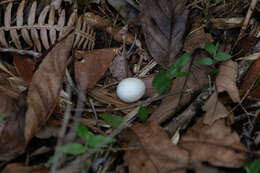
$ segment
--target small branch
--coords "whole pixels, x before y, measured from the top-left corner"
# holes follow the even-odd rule
[[[43,54],[29,50],[21,50],[13,48],[4,48],[0,47],[0,52],[16,53],[18,54],[25,55],[29,55],[34,57],[38,57],[37,58],[41,56]]]

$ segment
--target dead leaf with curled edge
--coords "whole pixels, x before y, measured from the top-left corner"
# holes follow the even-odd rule
[[[46,122],[49,118],[56,106],[64,78],[65,70],[67,65],[67,61],[69,57],[73,44],[74,34],[70,33],[68,36],[56,44],[45,57],[34,74],[31,82],[29,87],[27,100],[28,108],[26,114],[24,134],[25,138],[27,144],[30,140]]]
[[[183,46],[183,39],[185,31],[188,14],[188,10],[185,9],[185,0],[176,0],[172,1],[158,0],[159,1],[153,0],[142,0],[140,8],[142,13],[141,18],[142,28],[144,33],[145,39],[146,44],[149,52],[156,62],[166,68],[170,67],[171,64],[176,60],[176,56],[179,52]]]
[[[75,51],[74,56],[76,60],[74,64],[75,74],[75,78],[80,88],[84,91],[89,88],[92,88],[100,79],[104,74],[109,67],[116,54],[118,50],[118,48],[103,48],[105,49],[101,49],[90,51]]]
[[[145,123],[138,123],[133,126],[130,130],[126,131],[126,134],[122,135],[122,139],[126,141],[126,145],[129,147],[137,147],[140,149],[126,151],[124,158],[125,162],[129,167],[129,172],[132,173],[140,172],[145,173],[156,173],[161,172],[159,173],[177,172],[175,173],[185,172],[185,166],[188,162],[188,153],[184,150],[172,143],[164,129],[158,125],[155,121],[149,121]]]
[[[238,67],[237,63],[231,60],[229,60],[227,61],[222,63],[219,68],[219,73],[216,78],[216,84],[217,92],[219,93],[225,91],[228,93],[231,98],[233,102],[240,102],[239,90],[238,89],[236,84],[236,80],[238,71]]]
[[[219,166],[237,168],[242,167],[245,163],[249,161],[249,157],[248,150],[244,145],[240,143],[240,139],[237,133],[232,131],[230,127],[226,126],[224,119],[219,119],[210,126],[204,124],[202,118],[198,119],[195,125],[188,130],[186,134],[182,136],[180,141],[179,146],[183,148],[189,152],[191,162],[196,162],[198,161],[203,162],[207,162],[215,166]]]
[[[47,168],[43,167],[34,167],[24,166],[20,164],[16,163],[12,163],[12,164],[7,165],[3,171],[2,169],[2,173],[18,173],[16,172],[23,173],[47,173],[49,172]]]
[[[203,118],[203,123],[208,125],[212,125],[215,121],[221,118],[223,118],[227,117],[229,112],[225,107],[218,99],[217,92],[214,92],[206,102],[202,108],[206,113]]]

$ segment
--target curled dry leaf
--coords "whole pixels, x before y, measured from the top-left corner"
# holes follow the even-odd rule
[[[218,99],[217,92],[214,92],[210,97],[202,108],[207,113],[204,116],[203,123],[208,125],[212,125],[215,121],[221,118],[223,118],[227,117],[229,112],[228,111],[225,107]]]
[[[221,64],[219,69],[219,73],[216,78],[216,86],[218,94],[220,92],[226,91],[229,95],[231,98],[233,102],[239,102],[240,100],[239,91],[236,84],[236,80],[238,71],[238,67],[237,63],[231,60],[230,60]]]
[[[3,171],[2,169],[2,173],[18,173],[16,172],[23,173],[47,173],[49,172],[47,168],[41,167],[34,167],[24,166],[20,164],[16,163],[12,163],[12,164],[7,165]]]
[[[241,27],[243,23],[244,19],[243,17],[235,17],[233,18],[214,18],[210,19],[210,21],[213,25],[214,28],[219,29],[227,30],[229,29]]]
[[[74,56],[76,59],[74,64],[75,74],[75,78],[80,88],[84,91],[89,88],[92,88],[100,79],[106,71],[112,62],[116,54],[118,49],[116,48],[105,48],[103,49],[96,50],[90,51],[75,51]]]
[[[241,89],[244,93],[245,92],[252,87],[259,76],[260,72],[260,59],[258,56],[258,59],[252,64],[245,77],[241,85]],[[260,86],[259,86],[255,88],[250,94],[251,97],[255,98],[260,99]]]
[[[145,37],[146,44],[151,55],[157,63],[161,65],[166,68],[170,66],[175,60],[177,55],[181,49],[183,45],[183,37],[185,32],[185,28],[188,12],[185,8],[185,0],[171,0],[167,1],[163,0],[143,0],[140,7],[142,14],[141,19],[142,27]]]
[[[117,80],[121,80],[127,77],[128,75],[127,76],[128,70],[128,64],[125,53],[124,53],[121,55],[116,56],[116,57],[112,63],[110,67],[110,70],[112,74],[112,76],[116,78]]]
[[[1,103],[0,112],[1,116],[4,116],[4,120],[0,122],[0,147],[1,145],[0,154],[0,160],[3,161],[7,161],[13,159],[24,152],[26,146],[24,136],[25,112],[27,108],[26,99],[26,94],[25,92],[21,94],[17,100],[9,97],[2,92],[0,94],[0,99]]]
[[[187,93],[182,93],[167,97],[163,100],[159,108],[155,110],[149,119],[154,120],[155,120],[161,123],[168,119],[172,116],[184,106],[191,101],[193,95],[200,91],[204,86],[208,84],[208,79],[207,75],[212,69],[211,67],[203,66],[193,63],[194,62],[199,58],[207,57],[208,53],[203,50],[199,49],[197,49],[192,56],[190,60],[186,66],[180,71],[184,72],[188,72],[190,76],[184,77],[179,77],[174,80],[171,90],[171,92],[175,92],[178,93],[183,91],[184,92],[189,92]]]
[[[190,161],[208,162],[211,164],[216,166],[233,167],[237,168],[242,166],[249,160],[249,156],[245,153],[249,151],[240,143],[240,139],[237,133],[232,132],[231,128],[226,126],[224,119],[220,119],[214,122],[213,126],[204,125],[201,117],[192,128],[190,128],[187,132],[181,139],[179,146],[189,151],[190,157]]]
[[[171,141],[168,137],[167,133],[154,121],[149,121],[144,124],[139,123],[135,125],[129,130],[126,133],[123,138],[127,143],[128,147],[138,147],[139,149],[131,151],[127,151],[124,157],[125,162],[129,167],[129,172],[132,173],[140,172],[145,173],[154,173],[161,172],[159,173],[178,172],[184,172],[185,170],[183,169],[188,161],[188,153],[184,150],[179,148],[174,144]]]
[[[72,47],[74,36],[72,32],[68,36],[56,44],[52,49],[45,57],[34,74],[31,82],[29,87],[27,101],[28,105],[28,109],[26,113],[25,128],[24,136],[27,144],[30,140],[38,131],[45,123],[49,118],[56,106],[57,101],[61,90],[68,58],[70,54]]]

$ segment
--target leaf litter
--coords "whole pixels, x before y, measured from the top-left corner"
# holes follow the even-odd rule
[[[245,6],[239,7],[230,2],[208,5],[206,1],[201,3],[177,0],[141,1],[141,3],[131,0],[122,1],[125,5],[123,9],[119,9],[117,1],[108,1],[109,5],[100,1],[86,2],[77,1],[78,11],[90,10],[83,17],[75,13],[70,3],[58,0],[54,0],[55,8],[42,2],[30,2],[28,8],[26,0],[19,3],[3,2],[3,18],[0,30],[1,58],[0,77],[1,117],[0,121],[1,172],[74,172],[86,171],[99,172],[115,171],[125,167],[130,172],[185,172],[189,170],[196,172],[218,172],[222,170],[240,170],[244,168],[248,173],[252,173],[248,167],[255,157],[259,157],[259,146],[256,144],[259,124],[258,107],[252,107],[251,103],[257,103],[249,98],[258,98],[258,60],[253,60],[252,66],[235,51],[229,54],[217,50],[219,46],[224,49],[236,44],[235,40],[244,33],[245,23],[226,23],[232,19],[239,19],[249,7],[250,3],[239,2]],[[115,90],[119,81],[127,77],[137,77],[142,79],[148,87],[145,96],[134,104],[125,103],[117,98]],[[164,68],[164,75],[168,81],[168,87],[153,85],[158,73]],[[249,52],[255,54],[259,52],[259,45],[256,40],[249,48],[244,44],[239,45],[244,54]],[[247,32],[251,35],[257,35],[257,17],[249,15],[252,19]],[[52,163],[51,154],[54,150],[64,153],[62,159]],[[157,91],[153,86],[166,88],[165,93],[158,96]],[[191,54],[186,64],[180,57],[188,52]],[[59,129],[64,125],[62,118],[68,122],[64,132]],[[230,29],[238,31],[242,27],[240,35],[232,33]],[[55,149],[56,141],[62,144],[59,150]],[[140,52],[148,52],[148,56],[144,59]],[[118,47],[123,47],[123,52],[118,54]],[[66,88],[72,89],[72,98],[68,92]],[[224,11],[229,11],[232,15],[227,15]],[[245,69],[240,67],[248,63]],[[201,61],[206,58],[211,61]]]

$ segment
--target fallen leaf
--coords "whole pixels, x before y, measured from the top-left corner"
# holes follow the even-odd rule
[[[214,122],[212,126],[204,125],[202,117],[200,118],[193,127],[190,128],[185,135],[181,137],[179,146],[185,149],[189,152],[190,156],[190,161],[208,162],[213,165],[218,166],[229,167],[233,167],[237,168],[242,167],[249,159],[249,155],[245,152],[249,152],[248,151],[245,146],[240,143],[240,139],[237,133],[232,132],[231,128],[226,126],[224,119],[220,119]]]
[[[145,173],[154,173],[161,172],[159,173],[178,172],[186,172],[183,168],[188,161],[188,153],[182,149],[178,148],[175,144],[172,143],[164,129],[159,126],[155,121],[149,121],[143,124],[138,123],[131,128],[131,130],[128,130],[126,134],[124,134],[125,140],[128,141],[128,147],[139,147],[139,149],[131,151],[127,151],[124,157],[126,163],[129,167],[129,172],[132,173],[140,172]]]
[[[206,102],[202,108],[206,113],[204,116],[203,123],[208,125],[212,125],[215,121],[221,118],[223,118],[227,117],[229,112],[228,111],[225,107],[218,99],[217,92],[214,92]]]
[[[258,38],[250,36],[247,36],[239,40],[237,44],[235,45],[233,53],[235,56],[236,57],[246,56],[246,54],[252,50],[253,50],[254,46],[256,45],[260,38]]]
[[[186,20],[187,20],[188,12],[185,8],[185,1],[181,0],[169,1],[161,0],[157,1],[143,0],[140,7],[142,15],[141,16],[141,21],[147,47],[151,55],[157,63],[161,65],[166,68],[171,66],[170,65],[176,60],[176,56],[183,46],[183,37],[185,32]]]
[[[202,28],[200,23],[194,23],[190,32],[188,35],[185,39],[184,46],[183,50],[187,52],[192,53],[195,49],[199,48],[204,49],[206,43],[214,41],[211,35],[212,34],[205,33],[204,28],[203,26]]]
[[[23,80],[28,82],[29,83],[31,82],[35,67],[35,62],[27,56],[23,55],[15,54],[13,55],[14,61],[13,59],[14,63],[14,64],[19,74],[22,78]]]
[[[2,173],[18,173],[16,172],[23,173],[47,173],[49,172],[47,168],[41,167],[37,167],[39,166],[35,167],[24,166],[22,165],[17,163],[14,163],[7,165],[3,171],[2,169]]]
[[[260,59],[258,56],[258,59],[252,64],[243,80],[243,81],[240,87],[243,92],[245,92],[252,87],[252,86],[259,76],[260,72]],[[251,93],[250,91],[250,96],[252,96],[254,98],[260,99],[260,93],[259,95],[260,87],[259,85],[258,87],[256,87]]]
[[[123,55],[120,55],[116,56],[111,65],[110,66],[110,71],[113,77],[114,77],[118,80],[120,81],[121,80],[127,77],[128,70],[128,66],[126,56],[122,54]]]
[[[138,9],[138,5],[135,1],[119,0],[108,0],[108,3],[116,9],[120,14],[120,15],[126,19],[131,19],[136,18],[139,13]],[[122,8],[123,7],[125,8]]]
[[[152,85],[153,80],[155,75],[150,75],[144,78],[142,78],[142,80],[144,83],[146,87],[145,93],[144,95],[145,97],[149,97],[155,95],[157,92],[156,87],[155,89]]]
[[[92,88],[98,82],[110,65],[116,54],[117,50],[117,48],[106,48],[97,50],[89,51],[75,51],[74,56],[76,59],[74,64],[75,74],[75,78],[80,88],[84,91],[89,88]]]
[[[236,84],[236,80],[238,71],[238,67],[237,63],[231,60],[228,60],[220,65],[219,69],[219,73],[216,78],[216,88],[218,93],[225,91],[228,93],[231,98],[233,102],[239,102],[240,100],[239,91]]]
[[[198,58],[206,57],[208,53],[203,50],[199,49],[197,49],[194,53],[189,61],[189,63],[180,71],[183,72],[188,72],[190,76],[184,77],[179,77],[174,80],[171,90],[172,93],[176,92],[177,94],[176,95],[167,97],[163,100],[158,109],[156,109],[150,117],[149,119],[151,120],[155,120],[161,123],[168,119],[172,116],[184,106],[191,101],[193,95],[200,91],[208,83],[208,79],[207,75],[212,69],[212,67],[202,66],[191,62],[195,62]],[[183,91],[189,92],[187,93],[179,93]]]
[[[210,21],[213,25],[214,28],[219,29],[227,30],[229,29],[241,27],[243,23],[244,18],[242,17],[235,17],[233,18],[214,18],[210,19]]]
[[[27,144],[30,140],[38,131],[45,123],[49,118],[56,106],[57,101],[61,90],[68,58],[70,54],[72,47],[74,36],[71,32],[68,36],[56,44],[45,57],[34,74],[31,82],[29,87],[27,101],[28,105],[28,109],[26,113],[25,126],[24,136]]]
[[[24,152],[24,151],[26,147],[24,136],[25,113],[27,108],[26,99],[26,92],[24,92],[20,95],[18,99],[14,99],[8,96],[1,92],[0,95],[0,99],[1,103],[0,112],[1,116],[4,116],[4,120],[0,123],[0,147],[1,145],[0,154],[0,160],[3,161],[7,161],[15,158]]]

